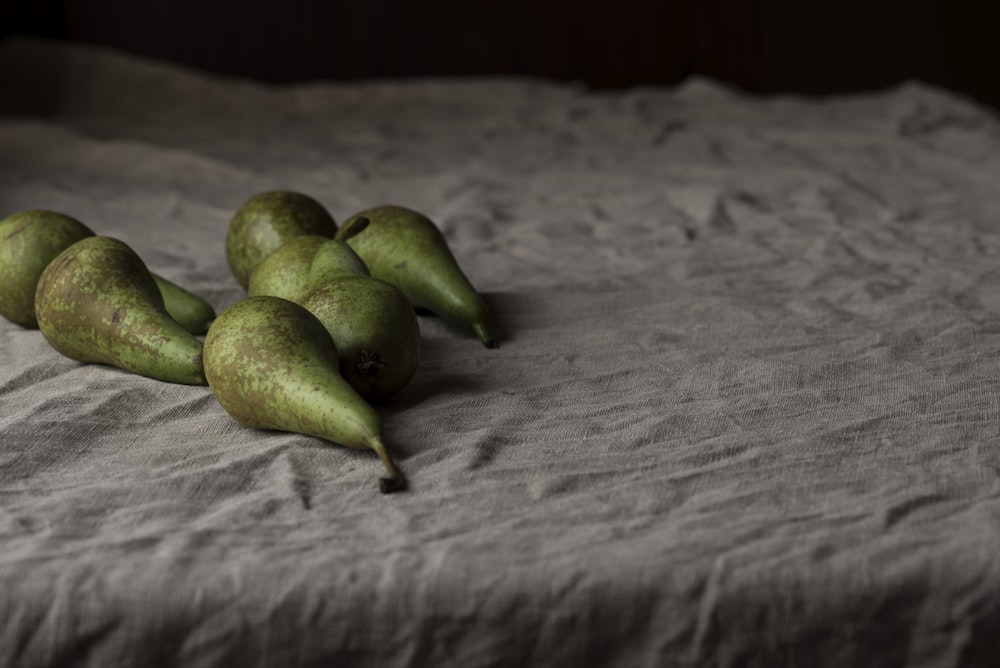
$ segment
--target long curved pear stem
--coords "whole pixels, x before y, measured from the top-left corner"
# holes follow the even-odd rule
[[[376,453],[383,463],[389,475],[386,477],[379,478],[379,487],[381,492],[385,494],[406,489],[406,480],[397,468],[381,440],[375,437],[369,445]]]

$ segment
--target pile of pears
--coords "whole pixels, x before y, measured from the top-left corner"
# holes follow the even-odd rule
[[[224,410],[235,419],[254,428],[302,433],[348,447],[375,451],[387,471],[378,481],[384,494],[406,488],[406,482],[383,443],[382,424],[375,407],[405,388],[418,369],[421,339],[418,312],[430,312],[474,333],[486,347],[496,347],[487,306],[459,266],[440,230],[426,215],[405,207],[385,204],[355,214],[340,225],[316,199],[294,190],[273,190],[252,195],[233,215],[225,236],[225,254],[234,278],[248,294],[218,313],[205,299],[150,271],[138,254],[121,239],[100,235],[72,216],[44,209],[21,211],[0,221],[0,315],[24,328],[37,328],[54,349],[74,360],[111,366],[166,382],[208,386]]]

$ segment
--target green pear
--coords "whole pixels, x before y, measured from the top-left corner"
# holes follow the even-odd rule
[[[336,346],[322,323],[306,309],[284,298],[263,295],[246,297],[224,310],[213,323],[205,339],[204,364],[209,385],[224,410],[237,420],[255,428],[293,432],[321,438],[343,446],[376,451],[389,476],[380,479],[380,489],[385,493],[404,488],[405,482],[384,446],[380,419],[372,407],[340,376]]]
[[[318,318],[330,334],[337,348],[341,374],[363,398],[371,402],[386,398],[402,389],[412,378],[417,368],[420,351],[420,330],[413,306],[405,295],[390,283],[367,276],[343,276],[321,282],[300,304]]]
[[[251,273],[247,288],[249,296],[276,296],[298,303],[309,291],[311,285],[310,268],[317,250],[324,243],[332,240],[327,237],[312,235],[301,235],[288,240],[262,260]]]
[[[225,241],[225,248],[228,264],[235,278],[243,288],[248,288],[250,277],[256,267],[270,254],[291,238],[303,235],[318,235],[332,238],[337,230],[336,222],[327,210],[316,200],[299,192],[284,190],[274,190],[256,194],[247,200],[236,212],[230,222]]]
[[[486,304],[460,268],[441,231],[427,216],[408,208],[391,205],[382,205],[359,213],[344,222],[336,238],[340,239],[352,233],[351,228],[357,219],[368,218],[367,228],[347,239],[347,243],[355,250],[369,269],[372,276],[386,281],[399,288],[415,306],[425,308],[457,324],[471,328],[487,347],[497,347],[490,329],[490,318]]]
[[[0,221],[0,315],[22,327],[37,328],[38,324],[35,314],[35,293],[39,278],[46,267],[58,254],[77,241],[94,235],[93,231],[83,223],[69,216],[52,211],[40,210],[30,210],[16,213]]]
[[[202,342],[169,316],[155,281],[140,257],[124,242],[107,236],[91,236],[76,242],[57,255],[45,268],[38,282],[35,299],[35,310],[39,328],[46,339],[58,352],[82,362],[107,364],[149,377],[170,382],[198,385],[206,385],[202,359]]]
[[[38,281],[44,269],[58,254],[77,241],[95,235],[88,226],[76,219],[58,212],[38,209],[18,212],[0,221],[0,315],[26,328],[36,328],[38,324],[35,315],[35,294]],[[215,315],[214,310],[206,300],[153,273],[169,314],[193,334],[204,334],[210,321]]]
[[[309,274],[310,286],[314,287],[330,280],[344,276],[370,276],[370,271],[354,250],[345,242],[341,240],[328,240],[318,248],[312,260]]]
[[[216,315],[214,308],[203,298],[162,277],[155,273],[151,274],[163,298],[165,307],[169,315],[190,333],[197,335],[205,334]]]
[[[344,243],[325,237],[313,235],[303,235],[287,241],[261,261],[251,274],[248,289],[249,296],[267,295],[280,297],[299,303],[318,282],[344,275],[368,275],[368,270],[354,251]]]

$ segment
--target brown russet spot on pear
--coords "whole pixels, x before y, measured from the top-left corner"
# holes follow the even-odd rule
[[[152,378],[169,382],[198,385],[206,385],[202,357],[202,343],[169,315],[156,282],[139,256],[125,243],[112,237],[91,236],[72,244],[53,259],[43,271],[36,288],[35,308],[39,329],[48,342],[59,352],[80,362],[106,364]]]
[[[205,339],[204,362],[208,383],[223,409],[240,422],[259,429],[287,431],[316,437],[351,448],[373,450],[380,458],[388,475],[380,479],[380,490],[385,493],[403,489],[406,483],[383,444],[381,422],[376,412],[341,375],[335,343],[322,323],[304,307],[278,296],[247,296],[223,311],[213,323]]]
[[[407,296],[415,307],[427,309],[458,325],[471,328],[486,347],[497,347],[487,306],[460,267],[440,230],[426,215],[403,206],[383,205],[363,211],[346,220],[336,238],[340,239],[358,218],[370,221],[365,229],[346,240],[366,264],[372,276],[393,284]]]

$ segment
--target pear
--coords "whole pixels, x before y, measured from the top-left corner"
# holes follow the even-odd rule
[[[224,410],[237,420],[255,428],[293,432],[321,438],[347,447],[374,450],[385,466],[388,476],[380,479],[380,490],[386,493],[405,487],[405,482],[384,446],[380,419],[372,407],[340,375],[335,344],[322,323],[305,308],[280,297],[262,295],[246,297],[224,310],[212,324],[205,339],[204,364],[209,385]]]
[[[471,328],[486,347],[497,347],[490,329],[490,317],[485,303],[460,268],[441,231],[426,215],[402,206],[382,205],[359,213],[347,220],[338,232],[338,240],[351,235],[355,220],[366,218],[369,222],[366,228],[350,237],[346,241],[357,253],[369,269],[372,276],[386,281],[398,287],[416,307],[425,308],[457,324]]]
[[[311,264],[309,277],[311,286],[314,287],[324,282],[343,276],[370,276],[370,271],[360,257],[342,238],[341,240],[330,240],[318,247]]]
[[[299,303],[318,282],[343,275],[368,275],[368,270],[354,251],[344,243],[325,237],[313,235],[302,235],[287,241],[261,261],[251,274],[248,289],[249,296],[267,295],[280,297]]]
[[[190,333],[197,335],[205,334],[216,315],[214,308],[205,300],[199,296],[164,278],[155,273],[151,274],[163,298],[165,307],[169,315]]]
[[[236,212],[230,222],[225,241],[225,248],[228,264],[235,278],[243,288],[248,288],[250,277],[255,268],[270,254],[291,238],[304,235],[318,235],[332,238],[337,230],[336,222],[327,210],[316,200],[302,193],[285,190],[274,190],[256,194],[247,200]]]
[[[357,254],[343,241],[316,235],[301,235],[288,240],[262,260],[250,275],[248,290],[250,296],[264,295],[277,296],[299,303],[318,282],[345,275],[369,275],[369,271]],[[364,229],[369,222],[365,219],[357,219],[346,239]]]
[[[417,369],[420,352],[420,333],[418,321],[411,302],[399,289],[387,282],[367,276],[343,276],[321,282],[300,304],[319,319],[330,334],[337,348],[341,374],[363,398],[370,402],[382,400],[396,393],[410,381]]]
[[[36,328],[38,324],[35,315],[35,292],[38,281],[45,268],[58,254],[77,241],[94,235],[93,231],[83,223],[69,216],[57,212],[42,210],[29,210],[13,214],[0,222],[0,315],[24,328]]]
[[[331,240],[327,237],[312,235],[301,235],[288,240],[262,260],[251,272],[247,288],[249,296],[276,296],[298,303],[308,292],[311,286],[310,267],[317,250],[324,242]]]
[[[0,221],[0,315],[26,328],[38,328],[34,303],[37,284],[44,269],[58,254],[77,241],[95,235],[89,227],[75,218],[55,211],[36,209],[16,213]],[[204,334],[210,321],[215,315],[213,307],[200,297],[153,273],[169,314],[193,334]]]
[[[35,297],[35,310],[39,328],[46,339],[58,352],[82,362],[107,364],[163,381],[196,385],[206,385],[202,361],[202,342],[169,316],[155,281],[140,257],[125,243],[112,237],[92,236],[76,242],[57,255],[44,269],[38,282]]]
[[[202,297],[191,292],[156,273],[151,273],[163,299],[165,308],[168,314],[191,334],[201,335],[206,333],[209,325],[215,316],[214,307]]]

